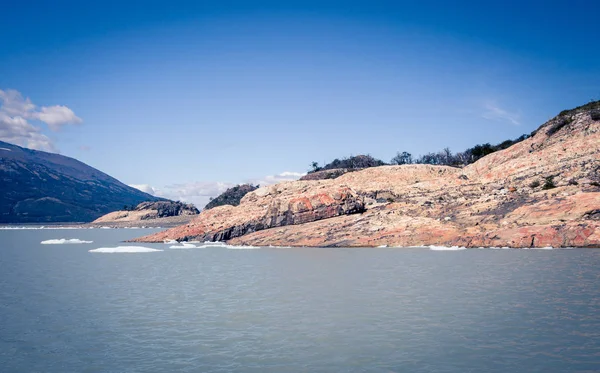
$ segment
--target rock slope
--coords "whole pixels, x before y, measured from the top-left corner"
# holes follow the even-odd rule
[[[193,205],[180,202],[166,201],[157,201],[155,202],[145,202],[141,203],[131,210],[124,210],[112,212],[101,217],[89,224],[93,226],[108,226],[121,227],[144,226],[170,226],[182,224],[189,222],[192,218],[199,214],[199,210]]]
[[[297,246],[409,246],[436,245],[534,247],[600,247],[600,120],[594,107],[588,106],[563,113],[540,127],[533,136],[507,149],[491,154],[464,168],[422,165],[382,166],[344,174],[335,179],[287,182],[259,189],[246,195],[238,207],[224,206],[204,212],[189,224],[139,239],[152,242],[166,239],[189,240],[228,240],[234,244],[262,246],[274,245]]]
[[[155,201],[161,199],[128,186],[102,172],[74,159],[57,154],[28,149],[0,141],[0,223],[83,222],[89,222],[109,212],[117,210],[125,205],[138,204],[144,201]]]

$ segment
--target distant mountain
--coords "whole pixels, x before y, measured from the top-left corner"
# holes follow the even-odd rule
[[[0,223],[80,222],[88,222],[110,212],[122,209],[126,205],[136,205],[141,202],[163,200],[128,186],[108,175],[77,160],[61,155],[28,149],[0,141]]]

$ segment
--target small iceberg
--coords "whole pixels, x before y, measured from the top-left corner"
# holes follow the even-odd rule
[[[62,238],[64,239],[53,239],[42,241],[41,240],[41,244],[47,245],[52,244],[56,245],[63,244],[86,244],[93,243],[93,241],[86,241],[78,239],[66,239]]]
[[[172,249],[183,249],[200,248],[196,246],[196,245],[188,243],[183,242],[179,245],[173,245],[168,248]]]
[[[163,250],[139,246],[116,246],[118,247],[96,248],[98,249],[89,250],[90,253],[138,253],[159,252]]]

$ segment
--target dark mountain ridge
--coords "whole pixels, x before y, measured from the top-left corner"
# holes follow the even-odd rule
[[[23,148],[15,145],[0,141],[0,214],[0,223],[82,222],[89,222],[107,213],[121,209],[125,205],[136,205],[142,202],[164,200],[130,187],[108,175],[75,159],[57,154]]]

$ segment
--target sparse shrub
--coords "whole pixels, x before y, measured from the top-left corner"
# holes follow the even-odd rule
[[[405,151],[401,153],[399,151],[396,156],[392,159],[390,163],[396,165],[410,164],[413,163],[413,159],[411,154]]]
[[[347,169],[353,169],[353,170],[373,167],[382,166],[386,164],[386,163],[369,155],[358,155],[340,159],[335,159],[331,162],[320,168],[316,162],[312,162],[310,173],[323,170],[338,169],[344,168]]]
[[[245,184],[241,184],[228,189],[220,195],[215,198],[211,199],[209,203],[203,208],[206,210],[219,206],[226,205],[230,205],[235,206],[239,205],[242,198],[248,193],[257,189],[258,189],[259,185]]]
[[[540,186],[540,182],[536,180],[529,184],[529,187],[533,189],[534,189]]]
[[[551,189],[556,188],[556,184],[555,186],[553,179],[554,178],[553,176],[549,176],[545,178],[545,180],[544,184],[542,188],[543,190],[547,190]]]
[[[571,123],[573,121],[573,117],[561,117],[557,119],[553,125],[551,125],[547,132],[547,136],[551,136],[567,125]]]

